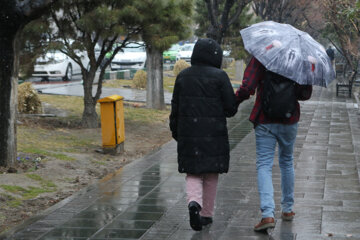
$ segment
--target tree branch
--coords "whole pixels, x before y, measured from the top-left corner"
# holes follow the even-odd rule
[[[59,0],[25,0],[23,1],[17,1],[17,5],[20,10],[24,16],[31,20],[38,18],[43,12],[48,7],[55,2]]]
[[[315,32],[320,33],[322,33],[319,30],[312,26],[312,25],[309,19],[306,15],[307,14],[303,13],[303,16],[308,26],[309,27],[315,31]],[[339,52],[340,54],[344,56],[344,54],[340,48],[341,47],[338,47],[336,43],[331,38],[327,37],[324,37],[328,40],[330,41],[328,42],[331,42]]]
[[[242,0],[244,1],[239,1],[238,4],[235,14],[231,17],[228,24],[229,26],[233,24],[238,18],[241,13],[248,3],[250,3],[250,0]]]
[[[218,0],[213,0],[213,6],[215,19],[218,19],[219,15],[219,5]]]
[[[214,15],[212,0],[204,0],[208,9],[208,15],[210,22],[212,26],[216,26],[218,25],[215,14]]]
[[[229,13],[231,9],[235,2],[234,0],[226,0],[224,8],[221,19],[221,28],[227,28],[228,25]]]

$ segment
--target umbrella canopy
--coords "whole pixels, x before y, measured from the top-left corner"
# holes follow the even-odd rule
[[[240,31],[244,44],[246,50],[256,58],[269,70],[293,80],[302,85],[316,85],[326,87],[335,77],[335,73],[330,60],[324,47],[316,41],[307,33],[299,30],[288,24],[282,24],[271,21],[267,21],[255,24]]]

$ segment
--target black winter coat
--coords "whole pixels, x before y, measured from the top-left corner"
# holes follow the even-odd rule
[[[220,69],[222,60],[222,51],[219,45],[213,39],[199,39],[195,45],[191,59],[192,66],[184,70],[177,76],[171,103],[172,107],[170,117],[170,127],[173,137],[178,143],[177,149],[178,153],[178,169],[180,173],[200,174],[203,173],[224,173],[228,171],[229,165],[229,144],[226,117],[230,117],[236,114],[237,110],[236,100],[233,88],[227,75],[224,71]]]

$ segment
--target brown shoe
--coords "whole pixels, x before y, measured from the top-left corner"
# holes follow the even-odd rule
[[[282,220],[287,221],[292,221],[295,215],[295,214],[294,212],[290,212],[286,213],[287,212],[282,212],[281,216]]]
[[[261,219],[261,220],[256,226],[255,224],[254,231],[263,231],[269,228],[274,228],[275,226],[275,222],[274,218],[270,217],[265,218]]]

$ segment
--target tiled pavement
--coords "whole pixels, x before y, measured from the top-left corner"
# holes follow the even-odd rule
[[[254,133],[251,125],[247,120],[251,102],[241,105],[241,111],[233,118],[229,120],[229,129],[231,146],[232,148],[230,173],[221,175],[213,224],[200,232],[192,231],[188,223],[188,214],[185,201],[184,182],[184,175],[177,173],[176,154],[176,143],[172,141],[164,145],[159,151],[131,163],[118,171],[116,175],[105,179],[56,205],[26,224],[16,229],[12,235],[3,235],[2,239],[30,240],[103,239],[130,240],[134,239],[147,240],[189,240],[278,239],[285,240],[360,239],[360,187],[359,180],[360,158],[360,116],[351,99],[334,97],[333,86],[326,89],[316,88],[311,100],[302,103],[302,115],[295,150],[296,180],[295,195],[295,206],[296,216],[294,222],[284,222],[279,219],[280,185],[280,172],[276,160],[273,173],[273,180],[276,198],[277,220],[276,227],[270,235],[253,232],[252,227],[260,218],[259,205],[256,182]]]

